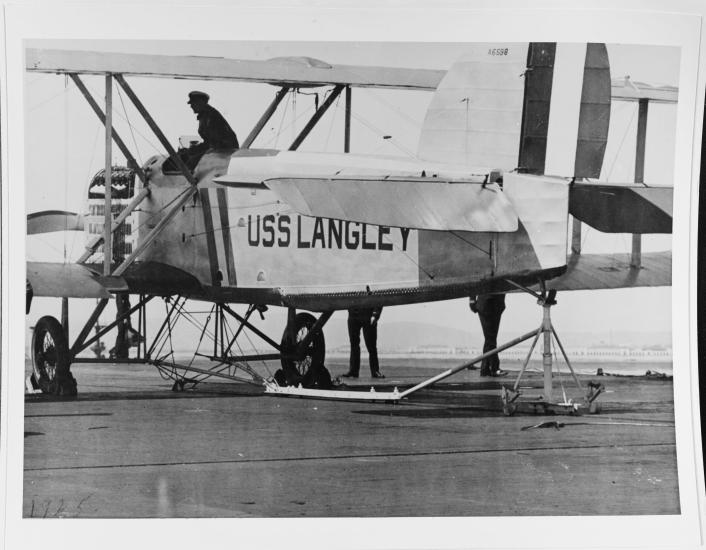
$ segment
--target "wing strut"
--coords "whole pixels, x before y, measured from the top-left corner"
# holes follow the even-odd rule
[[[350,86],[346,86],[346,92],[345,99],[346,97],[345,110],[344,149],[345,154],[350,152],[350,140],[351,118],[351,113],[352,95]]]
[[[127,160],[128,167],[133,169],[145,186],[146,184],[146,178],[142,169],[123,141],[114,128],[112,128],[112,137]],[[90,106],[98,117],[104,126],[106,122],[106,116],[85,85],[76,73],[70,73],[69,75]]]
[[[149,187],[144,187],[121,212],[117,218],[112,222],[111,233],[115,232],[125,220],[137,207],[144,199],[150,195],[150,191]],[[98,235],[95,240],[88,245],[84,253],[77,261],[78,264],[81,264],[88,260],[102,243],[103,241],[103,235]]]
[[[124,90],[144,119],[166,150],[180,171],[191,185],[172,206],[171,208],[143,240],[138,245],[133,251],[111,275],[115,276],[121,276],[133,261],[148,247],[161,232],[164,227],[196,193],[197,181],[189,169],[173,148],[166,137],[137,96],[125,80],[122,74],[115,74],[115,79]]]
[[[105,160],[104,183],[104,225],[103,229],[104,251],[104,275],[109,276],[111,271],[112,259],[112,208],[111,204],[112,198],[112,99],[113,77],[111,74],[105,74],[105,87],[106,117],[104,126],[105,130]]]
[[[255,140],[274,113],[282,100],[290,90],[290,86],[283,86],[277,93],[274,99],[267,109],[263,114],[251,132],[240,147],[245,149],[249,148],[253,142]]]
[[[192,186],[196,186],[196,180],[191,172],[173,148],[166,137],[139,99],[125,80],[122,74],[115,74],[115,78],[118,83],[124,90],[144,119],[148,125],[165,148],[169,155],[181,172]]]
[[[169,223],[173,218],[189,200],[193,197],[196,192],[196,186],[195,185],[186,189],[182,194],[178,201],[173,204],[171,208],[150,232],[136,247],[133,251],[123,262],[120,266],[116,268],[112,275],[117,277],[123,274],[132,262],[136,259],[139,254],[148,247],[161,232],[165,225]]]
[[[297,137],[289,148],[290,152],[297,149],[315,126],[331,105],[340,94],[344,87],[343,85],[337,85],[327,99],[315,113],[307,124]]]
[[[144,186],[142,190],[136,195],[130,203],[111,224],[110,233],[112,234],[147,196],[151,193],[144,172],[120,136],[111,124],[110,134],[118,147],[127,160],[128,166],[135,172],[142,182]],[[76,73],[70,73],[69,75],[103,125],[106,126],[107,120],[106,115],[100,107],[83,82]],[[94,254],[97,249],[104,241],[104,235],[100,235],[91,243],[86,248],[86,250],[78,260],[77,263],[83,263]]]
[[[647,118],[648,113],[649,99],[645,98],[640,98],[638,106],[638,118],[636,142],[635,171],[635,181],[638,183],[644,183],[644,171],[646,140]],[[641,268],[641,242],[642,238],[641,234],[632,234],[631,268]]]

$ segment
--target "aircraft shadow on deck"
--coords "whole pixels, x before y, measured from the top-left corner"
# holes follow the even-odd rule
[[[250,387],[240,384],[219,384],[222,388],[216,389],[204,386],[198,389],[176,392],[168,389],[144,391],[131,390],[81,393],[75,397],[65,397],[42,394],[30,395],[25,395],[25,404],[36,403],[117,401],[122,400],[132,401],[136,400],[191,399],[199,398],[256,397],[262,395],[263,391],[260,387]]]
[[[479,406],[457,407],[445,407],[403,408],[369,409],[352,411],[353,414],[393,417],[418,418],[430,419],[439,418],[465,418],[496,417],[502,414],[502,409],[498,409],[496,404],[495,409]]]

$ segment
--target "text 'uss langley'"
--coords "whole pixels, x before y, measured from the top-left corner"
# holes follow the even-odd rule
[[[248,242],[250,246],[275,247],[287,247],[294,246],[301,249],[311,248],[392,251],[395,247],[406,253],[410,228],[394,228],[341,220],[316,217],[313,224],[303,223],[302,216],[277,215],[271,214],[262,216],[248,216]],[[393,238],[398,231],[402,241]],[[396,240],[399,244],[393,245]]]

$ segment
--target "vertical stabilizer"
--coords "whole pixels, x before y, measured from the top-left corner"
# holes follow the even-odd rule
[[[531,43],[527,44],[478,44],[453,65],[438,87],[425,118],[418,153],[421,159],[464,165],[469,167],[573,177],[598,177],[604,154],[609,122],[611,85],[607,52],[604,44],[579,44]]]
[[[525,83],[523,76],[526,68],[528,43],[514,44],[499,44],[476,44],[451,67],[436,91],[426,115],[420,139],[418,154],[421,159],[476,167],[514,169],[517,164]]]

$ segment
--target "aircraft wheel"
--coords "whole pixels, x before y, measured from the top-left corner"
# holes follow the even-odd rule
[[[50,316],[43,316],[36,324],[32,339],[32,357],[33,373],[36,383],[43,393],[55,395],[73,396],[77,394],[76,382],[70,370],[70,354],[64,330],[58,320]]]
[[[312,340],[304,355],[301,359],[282,358],[281,363],[288,386],[301,384],[306,387],[314,387],[319,386],[319,378],[325,379],[328,372],[324,366],[325,350],[325,341],[323,332],[319,331]],[[298,343],[302,341],[309,333],[316,320],[310,313],[298,313],[295,317],[293,330],[285,329],[281,344],[284,352],[293,351]]]

